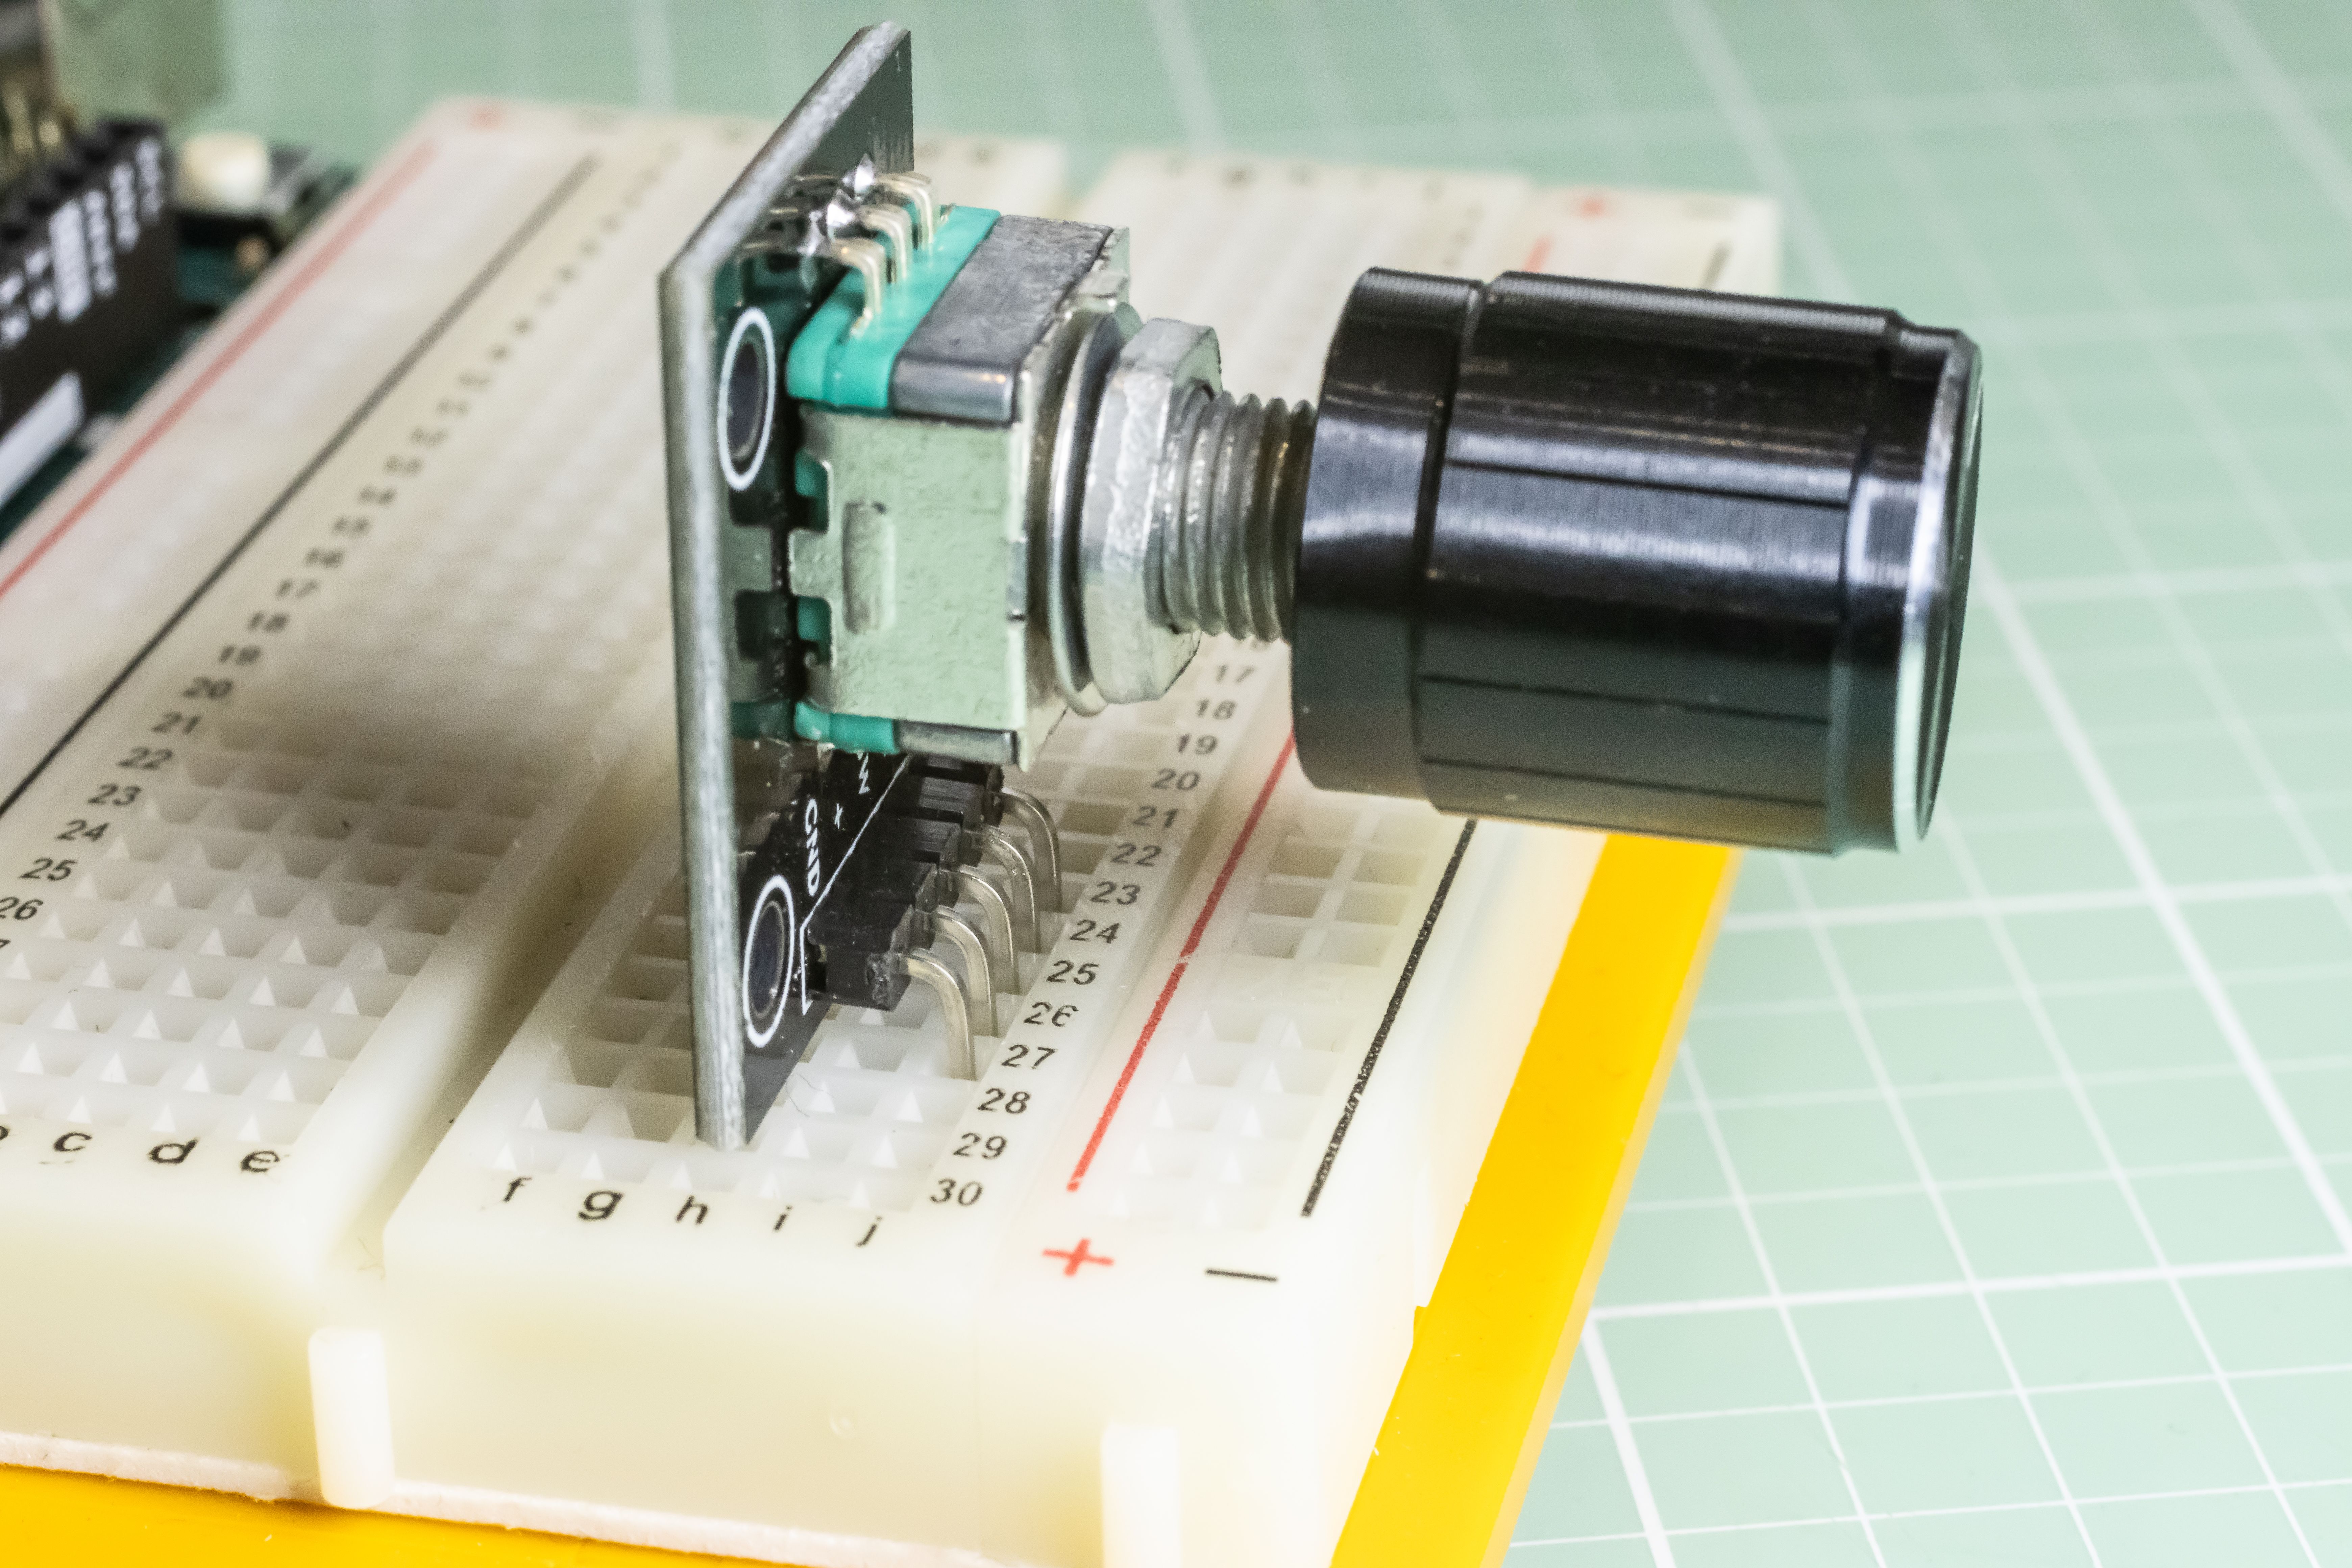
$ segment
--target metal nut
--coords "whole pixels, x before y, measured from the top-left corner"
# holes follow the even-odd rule
[[[1156,615],[1150,601],[1149,566],[1155,531],[1180,500],[1181,471],[1163,458],[1191,405],[1222,391],[1218,346],[1213,331],[1165,319],[1149,321],[1121,351],[1101,395],[1087,464],[1078,552],[1081,616],[1087,664],[1100,696],[1115,703],[1150,700],[1163,694],[1188,665],[1200,643],[1200,632],[1171,627]]]

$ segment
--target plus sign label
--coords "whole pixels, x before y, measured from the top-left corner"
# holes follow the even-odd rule
[[[1047,1258],[1064,1260],[1063,1274],[1066,1277],[1074,1277],[1078,1274],[1082,1266],[1087,1264],[1109,1265],[1115,1262],[1114,1258],[1089,1251],[1089,1239],[1082,1237],[1072,1249],[1046,1249],[1043,1255]]]

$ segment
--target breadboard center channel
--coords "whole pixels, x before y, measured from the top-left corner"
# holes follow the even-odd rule
[[[1022,784],[1050,803],[1065,842],[1066,904],[965,1082],[927,1001],[830,1019],[750,1150],[722,1154],[692,1140],[652,278],[762,134],[751,124],[454,103],[434,112],[0,554],[0,1247],[53,1289],[0,1300],[0,1459],[820,1563],[1097,1563],[1119,1508],[1175,1510],[1185,1563],[1291,1564],[1328,1560],[1599,847],[1590,836],[1444,819],[1423,805],[1317,792],[1290,761],[1284,655],[1214,642],[1161,701],[1066,723]],[[1718,198],[1534,190],[1521,181],[1150,155],[1122,159],[1071,216],[1134,227],[1139,300],[1221,328],[1237,385],[1308,396],[1344,289],[1369,265],[1485,275],[1531,260],[1643,280],[1769,289],[1776,245],[1769,205]],[[950,199],[1045,216],[1067,211],[1051,145],[961,141],[919,150]]]

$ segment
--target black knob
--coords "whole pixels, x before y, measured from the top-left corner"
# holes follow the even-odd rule
[[[1295,728],[1302,768],[1322,787],[1422,796],[1448,810],[1813,851],[1906,847],[1926,830],[1936,797],[1957,669],[1973,515],[1980,397],[1978,352],[1963,333],[1913,326],[1891,311],[1515,274],[1489,285],[1374,270],[1357,284],[1329,350],[1300,528],[1293,634]]]

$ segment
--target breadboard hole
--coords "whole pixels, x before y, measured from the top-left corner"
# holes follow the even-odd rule
[[[1123,805],[1063,799],[1055,802],[1060,806],[1055,815],[1065,842],[1066,855],[1071,847],[1069,842],[1073,836],[1107,839],[1117,832],[1124,817]],[[1050,789],[1042,778],[1033,778],[1031,783],[1040,788]]]
[[[1255,917],[1244,923],[1238,942],[1241,951],[1261,958],[1288,960],[1296,955],[1309,929],[1304,922],[1261,917]]]
[[[1260,887],[1250,906],[1256,913],[1301,920],[1312,920],[1322,907],[1328,889],[1327,884],[1294,879],[1269,878]]]
[[[1298,956],[1312,962],[1362,967],[1376,967],[1384,961],[1390,943],[1389,931],[1336,925],[1322,928],[1310,942],[1302,942]]]

